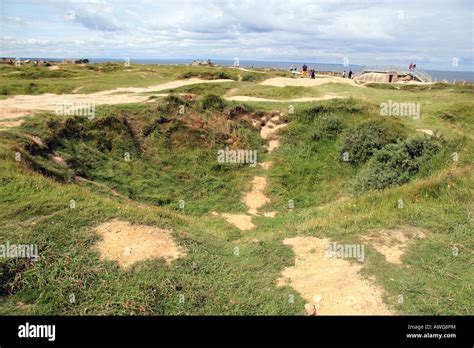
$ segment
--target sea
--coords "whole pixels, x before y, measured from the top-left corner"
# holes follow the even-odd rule
[[[363,65],[351,65],[335,64],[312,62],[290,61],[268,61],[246,60],[240,60],[239,63],[241,68],[270,68],[288,70],[292,67],[296,67],[299,71],[303,64],[306,64],[310,69],[314,69],[318,71],[323,71],[340,72],[352,70],[355,73],[363,70]],[[474,82],[474,71],[452,71],[430,70],[423,70],[431,75],[434,81],[440,82],[445,80],[451,83],[454,81],[465,81]],[[185,65],[193,63],[193,59],[130,59],[130,63],[135,64],[154,64],[177,65]],[[108,58],[89,58],[90,63],[117,62],[124,62],[124,59]],[[224,60],[216,59],[211,62],[223,66],[234,66],[234,60]],[[24,59],[37,60],[61,61],[65,58],[22,58]],[[208,59],[199,59],[203,61]]]

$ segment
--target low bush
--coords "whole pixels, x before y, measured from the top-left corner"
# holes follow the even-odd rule
[[[343,154],[347,152],[349,162],[354,165],[358,165],[365,162],[377,151],[386,145],[391,143],[395,143],[401,139],[402,135],[400,131],[391,125],[376,121],[370,121],[361,124],[347,133],[346,137],[343,140],[341,148],[341,153]]]
[[[318,141],[324,138],[331,139],[335,138],[339,134],[341,133],[344,127],[342,122],[340,118],[334,117],[330,117],[326,116],[319,119],[317,123],[317,127],[312,136],[312,140]]]
[[[232,76],[228,73],[223,71],[189,71],[180,75],[180,78],[186,79],[194,77],[207,80],[224,79],[236,80],[234,79],[236,78]]]
[[[202,109],[206,110],[211,109],[221,111],[223,111],[226,105],[225,101],[217,95],[211,95],[204,96],[201,102]]]
[[[400,141],[396,143],[388,144],[374,154],[365,167],[358,175],[355,182],[355,189],[359,192],[374,190],[381,190],[389,187],[401,185],[408,182],[413,176],[417,174],[423,162],[429,160],[443,148],[442,140],[434,137],[416,137],[404,141]]]
[[[241,81],[248,82],[256,82],[262,80],[262,77],[257,74],[248,73],[243,75]]]

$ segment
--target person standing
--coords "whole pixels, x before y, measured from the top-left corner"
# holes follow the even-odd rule
[[[345,69],[342,74],[342,77],[345,78],[346,76],[346,74]]]
[[[348,76],[349,79],[351,79],[353,74],[352,70],[350,70]]]
[[[307,70],[308,68],[306,64],[305,63],[302,67],[302,75],[301,77],[303,78],[307,76]]]

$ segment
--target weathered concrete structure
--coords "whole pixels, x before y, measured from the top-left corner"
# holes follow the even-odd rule
[[[425,72],[420,69],[415,69],[410,72],[409,70],[397,67],[382,67],[376,66],[374,67],[364,67],[362,72],[358,73],[354,76],[354,80],[361,82],[391,83],[393,82],[402,81],[432,82],[431,76]]]

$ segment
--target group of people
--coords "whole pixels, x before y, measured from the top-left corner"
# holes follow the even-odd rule
[[[308,66],[305,64],[304,64],[301,69],[301,77],[304,78],[309,76],[310,78],[315,79],[316,75],[316,71],[317,70],[313,69],[308,70]],[[290,67],[290,72],[298,73],[297,72],[297,68],[293,67]]]
[[[307,77],[309,72],[309,74],[310,78],[315,79],[316,72],[315,69],[308,70],[308,67],[305,63],[302,67],[302,77]]]
[[[348,78],[351,79],[352,79],[352,78],[353,73],[351,69],[348,74]],[[342,74],[342,77],[345,78],[346,76],[346,71],[344,70]]]
[[[301,77],[304,78],[309,76],[311,79],[315,79],[316,75],[316,70],[314,69],[309,69],[307,65],[303,63],[303,65],[300,72],[301,73]],[[295,74],[293,75],[299,74],[296,67],[291,66],[289,70],[291,70],[289,71]],[[351,79],[353,75],[353,73],[351,69],[348,74],[348,78]],[[346,71],[344,70],[342,74],[342,78],[346,78]]]

